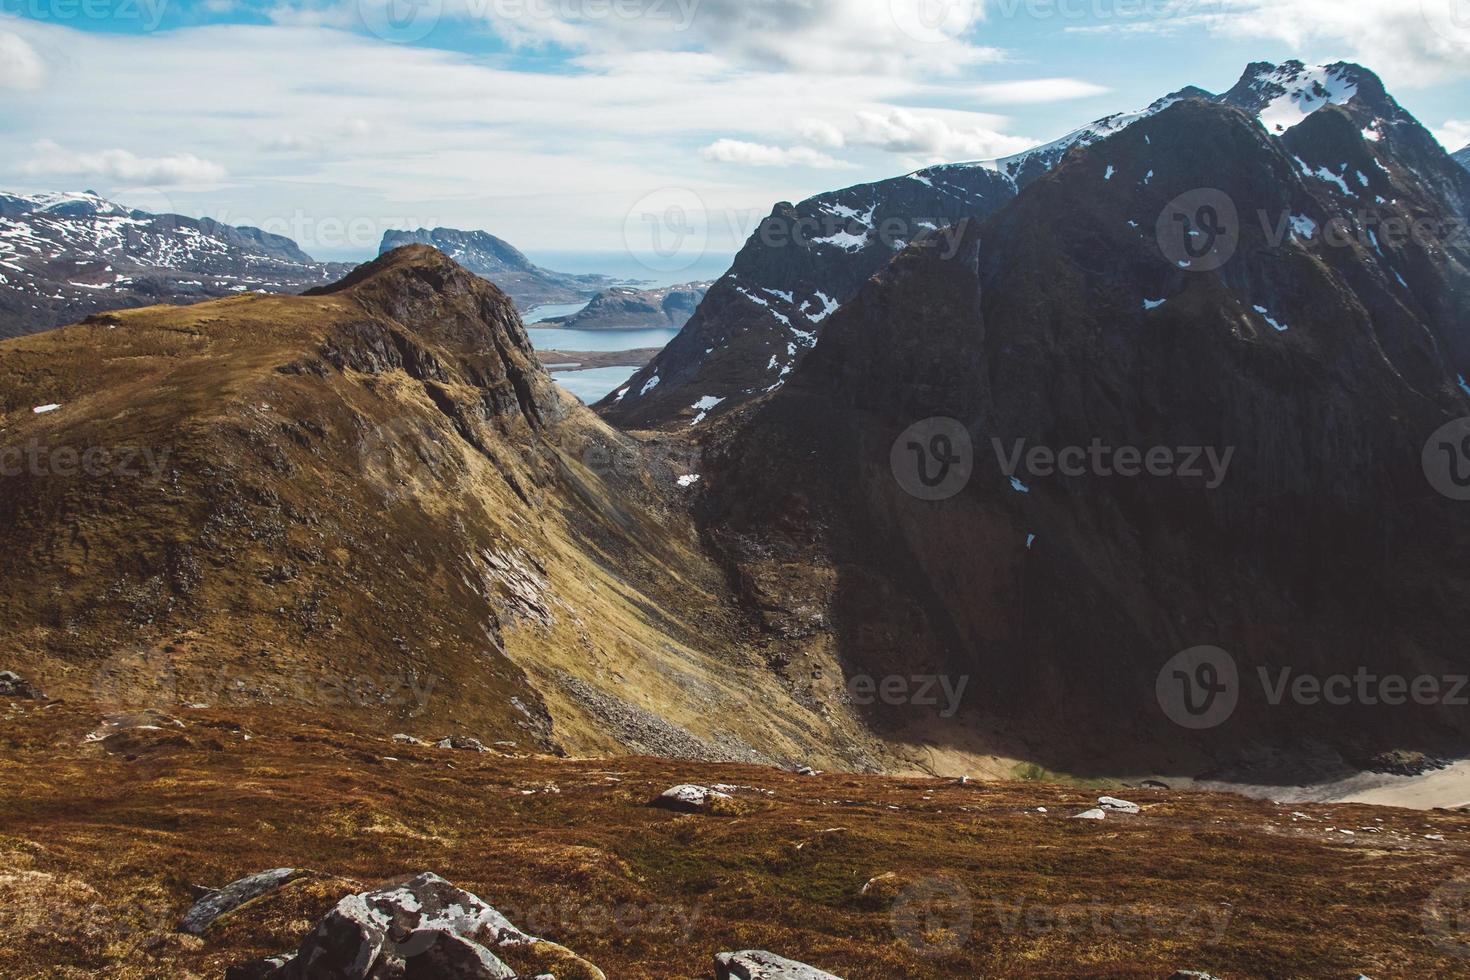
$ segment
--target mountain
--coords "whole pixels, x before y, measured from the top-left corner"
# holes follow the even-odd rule
[[[25,196],[0,194],[0,338],[25,334],[72,322],[96,312],[162,303],[188,303],[248,291],[297,292],[343,275],[348,266],[315,262],[291,240],[253,228],[228,226],[217,221],[128,209],[88,192]]]
[[[584,309],[568,316],[551,318],[541,323],[546,326],[558,325],[570,329],[681,328],[686,324],[712,284],[704,282],[649,289],[630,287],[617,287],[598,293]]]
[[[768,669],[761,636],[735,600],[723,570],[705,555],[686,509],[691,458],[686,447],[666,440],[638,444],[615,432],[550,380],[508,296],[431,248],[415,244],[390,252],[338,282],[298,297],[251,294],[189,306],[110,312],[64,328],[0,344],[0,518],[7,530],[0,571],[6,664],[54,696],[94,697],[123,710],[198,704],[244,712],[274,707],[379,730],[463,735],[579,754],[622,752],[844,768],[911,768],[901,747],[888,749],[846,705],[818,705],[801,685]]]
[[[967,167],[980,165],[993,168],[1012,178],[1019,187],[1023,187],[1050,171],[1071,149],[1088,146],[1186,99],[1216,99],[1212,93],[1194,86],[1190,86],[1157,100],[1141,110],[1111,114],[1095,121],[1056,140],[1017,154],[981,164],[956,164]]]
[[[607,277],[596,275],[575,275],[550,271],[535,265],[528,257],[505,241],[482,231],[466,231],[444,228],[427,229],[422,228],[412,231],[387,231],[380,245],[380,255],[409,244],[425,244],[436,248],[470,271],[494,283],[510,296],[520,310],[527,311],[537,306],[578,302],[589,298],[614,284]]]
[[[1264,62],[1249,65],[1236,85],[1221,96],[1191,85],[1159,99],[1141,110],[1108,115],[1059,139],[1006,158],[937,167],[911,175],[817,197],[795,207],[779,204],[771,219],[750,240],[680,337],[629,383],[597,406],[607,419],[626,428],[653,428],[722,414],[779,384],[821,333],[824,319],[892,258],[892,251],[874,247],[882,221],[892,222],[887,240],[900,245],[965,218],[982,219],[1060,162],[1070,152],[1088,147],[1182,101],[1202,100],[1237,106],[1256,115],[1270,131],[1281,134],[1323,106],[1352,102],[1370,109],[1369,125],[1394,126],[1412,119],[1386,92],[1377,77],[1362,67],[1345,63],[1314,67],[1290,60],[1278,66]],[[831,239],[844,247],[804,250],[797,263],[783,259],[798,220],[815,227],[833,226],[833,219],[848,223]],[[1420,146],[1417,157],[1433,157],[1431,149]],[[785,301],[790,292],[802,302]],[[1006,179],[996,183],[991,171]]]
[[[1464,167],[1470,171],[1470,145],[1453,154],[1453,158]]]
[[[781,389],[706,427],[698,512],[704,532],[773,636],[792,636],[769,653],[796,672],[915,673],[982,677],[980,741],[1020,744],[1047,770],[1080,773],[1117,770],[1300,782],[1316,752],[1359,766],[1398,750],[1465,754],[1470,726],[1445,695],[1470,664],[1461,640],[1470,626],[1470,512],[1456,499],[1455,423],[1470,413],[1470,249],[1453,231],[1470,179],[1411,117],[1376,99],[1333,98],[1274,137],[1252,110],[1188,99],[1066,156],[988,221],[970,225],[953,247],[934,237],[913,244],[834,315],[814,349]],[[1323,679],[1337,674],[1437,678],[1441,697],[1429,705],[1354,698],[1349,706],[1270,692],[1284,670]],[[1198,731],[1179,725],[1183,678],[1226,709]],[[940,753],[975,744],[975,731],[927,729]],[[815,611],[831,630],[812,638],[789,628]],[[1407,231],[1421,217],[1441,233]]]
[[[958,222],[990,214],[1014,194],[1014,183],[992,170],[978,167],[936,167],[906,176],[818,195],[795,205],[780,202],[741,249],[728,272],[712,286],[692,318],[655,360],[597,406],[606,419],[624,428],[644,428],[725,411],[779,384],[816,340],[823,322],[869,278],[912,240],[937,233]]]

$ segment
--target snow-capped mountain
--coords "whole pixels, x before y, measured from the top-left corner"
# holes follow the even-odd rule
[[[1114,738],[1217,758],[1319,736],[1355,753],[1466,742],[1470,718],[1445,705],[1396,712],[1363,704],[1326,710],[1245,693],[1229,723],[1192,737],[1166,718],[1155,681],[1172,656],[1204,643],[1224,650],[1241,678],[1279,667],[1322,677],[1362,662],[1380,674],[1460,676],[1470,661],[1462,638],[1470,627],[1470,516],[1450,435],[1470,411],[1470,246],[1456,230],[1470,179],[1436,141],[1360,70],[1284,74],[1301,81],[1240,107],[1231,99],[1187,99],[1072,153],[953,244],[932,239],[908,247],[833,315],[816,346],[778,390],[708,433],[697,490],[704,527],[772,638],[770,659],[804,667],[837,645],[846,671],[887,673],[897,657],[985,678],[984,709],[1044,744],[1061,717],[1094,749]],[[1109,454],[1066,471],[1054,456],[1088,447],[1214,448],[1216,467],[1117,470]],[[1199,189],[1239,214],[1218,252],[1186,245]],[[1071,769],[1077,739],[1043,762]]]
[[[21,335],[72,322],[99,311],[164,303],[186,303],[253,290],[295,293],[341,276],[347,265],[316,262],[291,240],[253,228],[229,226],[212,220],[132,210],[87,192],[42,194],[29,196],[0,194],[0,337]]]
[[[942,165],[901,177],[820,195],[794,206],[782,203],[745,245],[728,274],[718,281],[685,329],[652,363],[598,406],[616,424],[647,428],[705,419],[779,386],[820,335],[824,321],[910,241],[938,232],[962,218],[984,218],[1071,153],[1096,144],[1179,103],[1200,100],[1235,106],[1255,115],[1272,135],[1280,137],[1325,106],[1353,104],[1363,111],[1365,137],[1381,139],[1397,127],[1410,126],[1399,150],[1425,165],[1437,152],[1421,140],[1422,128],[1387,94],[1377,76],[1361,66],[1345,63],[1314,67],[1292,60],[1281,64],[1252,63],[1233,87],[1221,96],[1190,85],[1141,109],[1106,116],[1059,139],[1003,159]],[[1458,188],[1444,185],[1439,191],[1466,211]],[[793,229],[824,229],[796,240]]]
[[[698,422],[778,386],[816,341],[824,321],[897,253],[919,237],[944,234],[958,223],[987,216],[1015,195],[1015,183],[992,168],[940,166],[892,179],[821,194],[794,205],[784,202],[777,205],[739,252],[730,270],[712,286],[694,315],[658,357],[598,406],[613,423],[632,428],[656,426],[677,420]]]
[[[1091,145],[1143,119],[1148,118],[1178,102],[1189,98],[1214,99],[1214,95],[1202,89],[1190,86],[1155,101],[1146,108],[1131,112],[1122,112],[1109,115],[1053,141],[1012,156],[982,163],[957,164],[957,166],[986,166],[995,168],[1011,178],[1020,186],[1024,186],[1048,171],[1071,149]]]
[[[551,271],[537,266],[524,254],[504,240],[483,231],[467,231],[441,228],[386,232],[380,245],[380,255],[409,244],[426,244],[436,248],[473,273],[492,282],[510,297],[522,313],[538,305],[570,303],[588,299],[614,284],[608,277],[597,275],[576,275]]]

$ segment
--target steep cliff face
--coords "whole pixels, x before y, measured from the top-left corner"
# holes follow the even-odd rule
[[[1453,235],[1406,231],[1423,215],[1453,215],[1466,184],[1446,155],[1425,150],[1426,133],[1408,118],[1371,130],[1372,105],[1327,105],[1276,138],[1243,111],[1189,100],[1069,156],[947,255],[932,241],[912,246],[839,313],[786,388],[714,432],[703,501],[706,532],[728,555],[754,605],[779,610],[794,595],[831,615],[835,634],[827,643],[793,642],[784,655],[869,672],[907,663],[972,674],[996,744],[1019,740],[1043,762],[1076,771],[1108,758],[1163,770],[1194,771],[1253,745],[1290,746],[1318,734],[1359,757],[1404,744],[1464,747],[1464,713],[1448,704],[1402,708],[1268,703],[1257,669],[1409,676],[1465,673],[1470,515],[1424,467],[1438,429],[1470,413],[1470,250]],[[1229,651],[1239,675],[1239,705],[1227,722],[1198,733],[1172,724],[1155,685],[1173,655],[1207,644]],[[959,729],[930,738],[957,746],[972,737]],[[816,577],[789,574],[804,561],[824,571]],[[911,431],[934,416],[953,421]]]

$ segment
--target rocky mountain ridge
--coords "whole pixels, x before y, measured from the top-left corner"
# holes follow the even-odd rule
[[[694,418],[715,417],[779,386],[824,330],[824,321],[909,242],[930,234],[945,234],[954,222],[984,219],[1072,152],[1086,148],[1182,101],[1202,100],[1237,106],[1257,116],[1277,136],[1322,107],[1354,101],[1368,108],[1370,125],[1395,125],[1412,118],[1396,104],[1369,70],[1344,62],[1315,68],[1291,60],[1278,66],[1264,62],[1248,65],[1237,84],[1221,96],[1190,85],[1139,110],[1109,115],[1052,142],[1003,159],[945,165],[873,184],[817,196],[794,207],[782,203],[749,241],[685,329],[657,359],[597,407],[614,424],[633,428],[687,425]]]
[[[960,221],[990,214],[1014,195],[1014,183],[991,169],[938,167],[905,176],[819,195],[796,204],[780,202],[738,253],[729,272],[716,282],[678,336],[647,366],[597,406],[601,414],[618,426],[637,429],[667,423],[689,425],[693,419],[726,411],[760,393],[778,387],[815,342],[824,321],[910,241],[938,233]]]
[[[685,507],[693,459],[674,442],[637,443],[609,428],[550,380],[507,296],[432,248],[415,244],[390,252],[338,282],[300,296],[247,295],[202,304],[99,314],[80,324],[0,344],[0,512],[11,541],[0,561],[13,666],[57,696],[96,693],[130,711],[198,703],[252,709],[290,703],[373,726],[407,726],[422,714],[453,734],[583,753],[626,753],[863,768],[904,767],[845,704],[818,705],[800,685],[767,670],[756,635],[719,569],[703,552]]]

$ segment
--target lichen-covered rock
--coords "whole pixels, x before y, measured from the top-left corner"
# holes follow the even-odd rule
[[[507,980],[544,973],[547,965],[555,965],[555,975],[566,980],[606,980],[601,971],[564,947],[525,934],[494,908],[435,874],[425,873],[399,883],[343,898],[305,938],[295,956],[287,960],[273,959],[235,968],[232,977],[241,980]],[[511,967],[502,956],[531,967],[528,971]]]
[[[213,922],[252,900],[277,889],[305,875],[303,871],[292,868],[276,868],[254,874],[237,880],[218,890],[210,891],[199,899],[184,916],[179,926],[180,931],[196,935],[202,934]]]
[[[20,699],[39,700],[45,697],[38,688],[15,673],[10,671],[0,671],[0,697],[8,697]]]
[[[1134,803],[1109,796],[1103,796],[1098,799],[1097,803],[1100,808],[1106,811],[1131,814],[1137,814],[1141,812],[1140,806]]]
[[[471,737],[460,735],[453,735],[444,738],[435,743],[436,747],[442,749],[451,749],[463,751],[482,752],[487,751],[486,747],[478,740]]]
[[[738,952],[728,952],[717,954],[715,958],[715,968],[717,980],[842,980],[835,975],[796,961],[784,958],[763,950],[747,950]]]
[[[732,799],[731,795],[702,785],[688,784],[680,784],[667,789],[652,801],[652,805],[661,808],[686,813],[707,813],[715,811],[721,801],[728,801]]]

